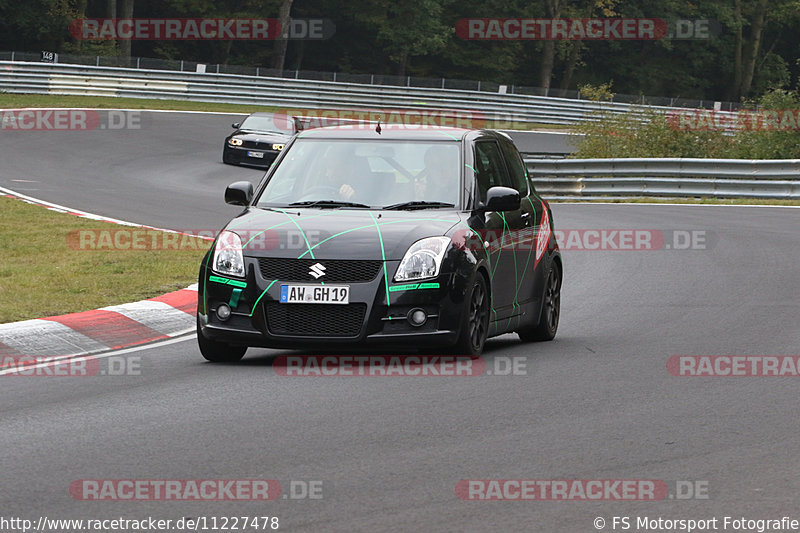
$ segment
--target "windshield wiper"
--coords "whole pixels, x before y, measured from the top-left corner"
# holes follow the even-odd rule
[[[333,208],[342,207],[347,207],[368,208],[371,206],[363,204],[351,202],[331,200],[312,200],[310,201],[305,201],[295,202],[288,204],[291,206],[323,207],[329,207]]]
[[[455,207],[454,204],[434,201],[409,201],[385,206],[381,209],[388,210],[419,209],[430,208],[450,208]]]

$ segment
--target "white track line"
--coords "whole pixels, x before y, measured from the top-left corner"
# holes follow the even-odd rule
[[[84,218],[127,226],[143,228],[195,237],[199,239],[211,241],[212,238],[164,228],[160,228],[117,219],[63,206],[62,205],[50,202],[26,195],[10,189],[0,186],[0,193],[17,197],[30,202],[48,207],[67,214],[73,213]]]
[[[164,340],[114,351],[114,350],[97,354],[63,356],[48,358],[46,362],[7,369],[0,371],[0,376],[22,372],[27,372],[32,369],[41,368],[63,364],[65,361],[76,362],[97,359],[101,359],[160,347],[189,340],[192,338],[189,334],[193,334],[196,328],[192,327],[176,334],[177,336]]]

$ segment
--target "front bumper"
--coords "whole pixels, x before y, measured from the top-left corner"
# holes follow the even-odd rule
[[[244,280],[227,281],[227,277],[216,274],[203,262],[200,273],[198,297],[198,324],[207,338],[229,344],[277,348],[318,347],[339,345],[372,344],[431,346],[449,345],[455,343],[458,337],[465,307],[464,296],[472,272],[453,271],[419,283],[394,283],[391,279],[400,261],[387,261],[373,281],[350,284],[349,306],[363,306],[363,313],[342,313],[344,305],[330,304],[285,304],[279,302],[281,284],[298,282],[263,278],[256,258],[245,257],[247,275]],[[423,309],[428,317],[421,326],[413,326],[407,318],[412,309]],[[217,315],[217,309],[223,302],[232,308],[231,317],[223,321]],[[355,315],[358,323],[351,323]]]
[[[269,167],[275,160],[280,153],[280,151],[240,147],[232,147],[226,143],[224,147],[224,159],[228,162],[235,164],[243,164],[262,167]],[[263,158],[249,156],[247,152],[253,152],[264,153]]]

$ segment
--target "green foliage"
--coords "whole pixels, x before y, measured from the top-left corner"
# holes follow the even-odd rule
[[[686,110],[689,116],[700,117],[690,124],[696,127],[683,127],[676,113],[664,114],[644,108],[621,114],[604,112],[594,116],[595,120],[577,126],[574,130],[582,135],[572,156],[576,158],[682,157],[689,158],[778,159],[800,159],[800,130],[790,121],[787,130],[771,127],[765,120],[756,121],[740,120],[746,126],[726,131],[704,126],[713,115],[711,111]],[[757,102],[758,110],[779,110],[777,117],[796,118],[800,109],[800,98],[797,93],[784,90],[774,90],[763,95]],[[750,110],[757,117],[769,116]]]
[[[596,86],[589,84],[580,85],[579,89],[582,99],[594,101],[611,101],[615,94],[611,91],[611,87],[614,81],[610,81],[610,82]]]
[[[328,19],[336,25],[336,33],[328,41],[290,40],[286,53],[286,68],[356,73],[395,74],[489,81],[504,85],[533,86],[540,84],[545,41],[466,40],[454,34],[457,21],[466,18],[542,18],[550,10],[563,18],[611,17],[630,18],[659,18],[672,23],[677,19],[706,19],[718,22],[718,31],[707,39],[613,40],[555,41],[551,87],[573,90],[585,85],[601,86],[612,78],[618,95],[644,95],[735,101],[772,90],[797,87],[800,70],[796,35],[800,32],[800,0],[702,0],[666,0],[650,3],[635,0],[296,0],[291,7],[291,17]],[[120,7],[121,0],[0,0],[0,50],[26,51],[52,50],[63,53],[115,55],[128,48],[112,42],[77,42],[67,32],[69,22],[78,17],[103,18],[114,1]],[[130,53],[134,56],[265,67],[272,65],[274,43],[257,41],[132,41]],[[196,18],[277,17],[282,0],[127,0],[134,3],[134,18]],[[752,74],[752,82],[742,84],[741,76]],[[754,43],[759,43],[754,58],[748,53]],[[759,19],[760,6],[766,8]]]

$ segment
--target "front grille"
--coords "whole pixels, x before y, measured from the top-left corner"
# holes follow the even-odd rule
[[[243,141],[242,148],[250,148],[255,149],[272,151],[272,147],[273,143],[271,142]]]
[[[274,302],[266,302],[265,309],[268,330],[271,334],[282,335],[345,337],[354,337],[359,334],[363,322],[367,307],[365,303],[342,304],[286,304]]]
[[[262,276],[268,280],[278,279],[282,281],[307,282],[319,281],[324,282],[348,282],[355,283],[372,281],[378,275],[384,263],[379,260],[326,260],[304,259],[259,258],[259,266]],[[309,274],[310,266],[321,263],[325,268],[325,275],[318,279]]]

